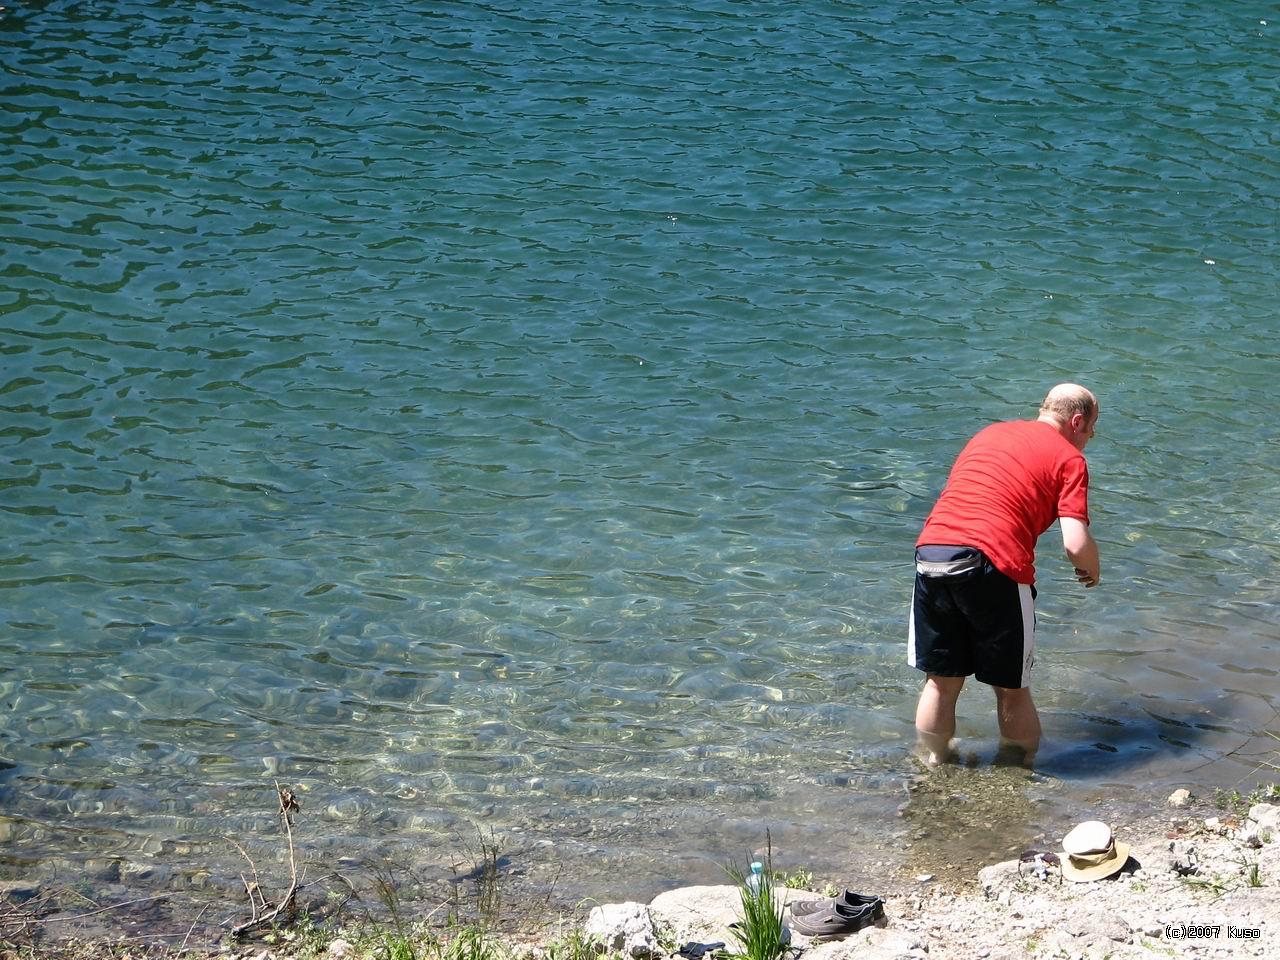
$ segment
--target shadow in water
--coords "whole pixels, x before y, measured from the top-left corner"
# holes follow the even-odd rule
[[[1043,743],[1035,763],[1036,772],[1066,780],[1089,780],[1112,779],[1161,759],[1184,755],[1190,768],[1218,759],[1248,736],[1202,713],[1180,717],[1146,711],[1141,715],[1110,717],[1088,714],[1073,714],[1068,724],[1056,723],[1054,736]]]

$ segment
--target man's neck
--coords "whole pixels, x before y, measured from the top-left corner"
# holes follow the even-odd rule
[[[1088,440],[1088,434],[1078,432],[1073,426],[1071,421],[1062,421],[1048,415],[1038,416],[1037,421],[1047,424],[1056,430],[1065,440],[1082,453]]]
[[[1044,423],[1050,426],[1066,439],[1070,439],[1068,435],[1069,431],[1069,424],[1050,416],[1045,415],[1037,417],[1037,422]]]

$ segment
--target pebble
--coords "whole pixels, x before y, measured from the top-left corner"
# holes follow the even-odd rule
[[[934,874],[920,874],[915,877],[916,881],[923,883],[928,883],[934,879]]]
[[[1181,808],[1185,807],[1189,804],[1191,796],[1189,790],[1185,789],[1180,789],[1173,792],[1168,798],[1168,803],[1175,808]]]

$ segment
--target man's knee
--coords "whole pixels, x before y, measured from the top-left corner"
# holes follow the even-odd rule
[[[953,699],[958,697],[967,678],[962,676],[958,677],[943,676],[932,674],[926,676],[925,685],[926,689],[930,689],[940,696]]]
[[[1029,687],[1014,688],[1002,687],[993,685],[992,688],[998,701],[1005,703],[1013,704],[1031,700],[1031,691]]]

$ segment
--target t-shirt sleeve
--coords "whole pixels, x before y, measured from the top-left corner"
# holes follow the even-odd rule
[[[1083,457],[1073,457],[1064,464],[1062,474],[1062,481],[1059,492],[1057,508],[1058,516],[1078,519],[1089,525],[1088,500],[1088,471],[1086,462]]]

